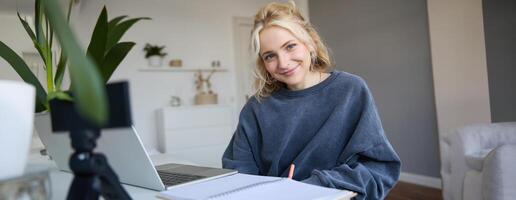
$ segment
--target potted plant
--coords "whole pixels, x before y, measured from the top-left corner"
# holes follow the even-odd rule
[[[83,51],[72,32],[68,23],[74,0],[70,1],[67,18],[62,12],[56,0],[35,0],[34,29],[33,31],[27,21],[18,14],[20,21],[41,57],[45,66],[46,76],[46,91],[20,56],[0,40],[0,57],[6,60],[24,81],[34,86],[36,90],[35,112],[39,113],[49,110],[49,101],[53,99],[72,100],[68,92],[72,92],[75,105],[82,116],[98,126],[107,122],[107,97],[104,85],[118,66],[135,44],[134,42],[120,42],[121,38],[132,25],[140,20],[150,18],[136,18],[124,20],[127,16],[119,16],[108,21],[107,11],[104,6],[95,25],[91,39],[86,52]],[[35,127],[37,131],[50,131],[50,121],[48,113],[41,115],[44,120],[38,120],[39,115],[36,116]],[[71,83],[68,89],[63,89],[62,82],[65,70],[68,66]],[[57,55],[59,62],[54,66],[53,59]],[[54,34],[56,34],[59,45],[54,44]],[[61,49],[59,55],[53,53],[55,49]]]
[[[145,57],[147,60],[148,58],[149,65],[153,67],[160,67],[162,64],[163,57],[167,55],[167,53],[162,52],[165,47],[165,46],[152,45],[147,43],[144,48],[143,50],[146,52]]]
[[[49,110],[48,101],[55,98],[72,100],[66,91],[71,89],[75,96],[75,100],[82,115],[96,123],[103,123],[106,118],[106,98],[104,85],[118,66],[135,44],[134,42],[120,42],[121,38],[132,25],[140,20],[150,18],[136,18],[124,20],[127,16],[118,16],[108,21],[107,11],[104,7],[97,21],[86,53],[82,51],[68,24],[74,0],[70,1],[66,20],[55,0],[47,1],[35,0],[35,30],[31,29],[27,21],[18,14],[20,21],[41,57],[45,66],[46,75],[46,91],[21,57],[0,40],[0,57],[5,59],[24,81],[36,87],[36,112]],[[60,48],[59,61],[55,67],[51,58],[58,56],[54,54],[54,32],[59,40]],[[63,89],[62,82],[65,70],[69,66],[71,85],[68,89]]]

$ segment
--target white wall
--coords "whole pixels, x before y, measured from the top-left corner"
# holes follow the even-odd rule
[[[72,20],[77,34],[85,47],[88,43],[94,25],[103,5],[107,6],[109,18],[121,15],[129,15],[129,17],[151,17],[152,21],[140,21],[123,37],[121,41],[133,41],[137,44],[116,71],[111,80],[119,80],[124,79],[130,81],[131,91],[133,118],[137,130],[147,149],[153,149],[157,147],[156,109],[169,105],[171,95],[179,95],[185,104],[191,105],[195,90],[193,72],[146,72],[137,70],[147,66],[147,62],[144,58],[143,46],[147,43],[166,45],[165,51],[169,54],[165,59],[165,65],[171,59],[182,59],[184,67],[209,67],[212,60],[220,60],[221,66],[230,69],[226,72],[215,73],[212,78],[213,90],[219,94],[219,102],[223,104],[229,104],[235,107],[234,99],[236,94],[234,71],[234,52],[232,18],[236,16],[243,17],[252,17],[260,7],[264,6],[269,0],[242,1],[238,0],[219,0],[215,1],[205,0],[150,0],[142,1],[106,0],[102,1],[82,1],[77,14]],[[3,29],[0,33],[0,41],[9,40],[10,44],[21,50],[32,50],[31,45],[18,44],[18,41],[28,41],[27,36],[20,37],[20,31],[14,32],[4,32],[14,26],[22,31],[20,23],[10,21],[6,27],[4,21],[0,21]],[[17,75],[1,60],[0,65],[0,79],[11,78]],[[296,1],[299,8],[308,16],[308,7],[307,0]],[[240,111],[235,109],[235,115]]]
[[[15,14],[0,13],[0,26],[4,27],[0,33],[0,40],[4,43],[10,47],[21,56],[23,50],[32,50],[33,46],[29,36],[27,34],[21,25],[18,18]],[[0,58],[0,79],[21,80],[16,73],[3,58]]]

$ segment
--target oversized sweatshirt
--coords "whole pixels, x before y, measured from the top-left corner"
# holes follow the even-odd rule
[[[287,177],[291,163],[296,165],[293,179],[308,183],[327,187],[350,190],[358,193],[357,199],[383,199],[399,178],[401,161],[386,137],[370,91],[362,78],[345,72],[332,71],[329,77],[316,85],[302,90],[294,91],[283,88],[260,101],[253,97],[246,104],[241,111],[237,128],[222,158],[223,167],[237,170],[241,173],[270,176]]]

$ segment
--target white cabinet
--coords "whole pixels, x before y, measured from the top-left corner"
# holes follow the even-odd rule
[[[213,105],[204,105],[202,106],[168,107],[159,109],[157,118],[158,124],[158,145],[161,152],[179,157],[202,166],[221,167],[221,157],[230,140],[233,133],[231,106]]]

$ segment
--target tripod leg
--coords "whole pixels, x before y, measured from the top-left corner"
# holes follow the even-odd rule
[[[78,176],[76,175],[73,180],[71,185],[67,196],[67,200],[91,200],[95,199],[95,200],[99,199],[99,195],[101,186],[100,178],[92,176],[84,177]]]
[[[100,178],[101,182],[101,189],[100,193],[105,199],[112,200],[122,200],[131,199],[129,195],[126,190],[122,187],[117,175],[114,171],[109,165],[106,157],[102,154],[94,154],[93,158],[97,164],[96,171]]]

